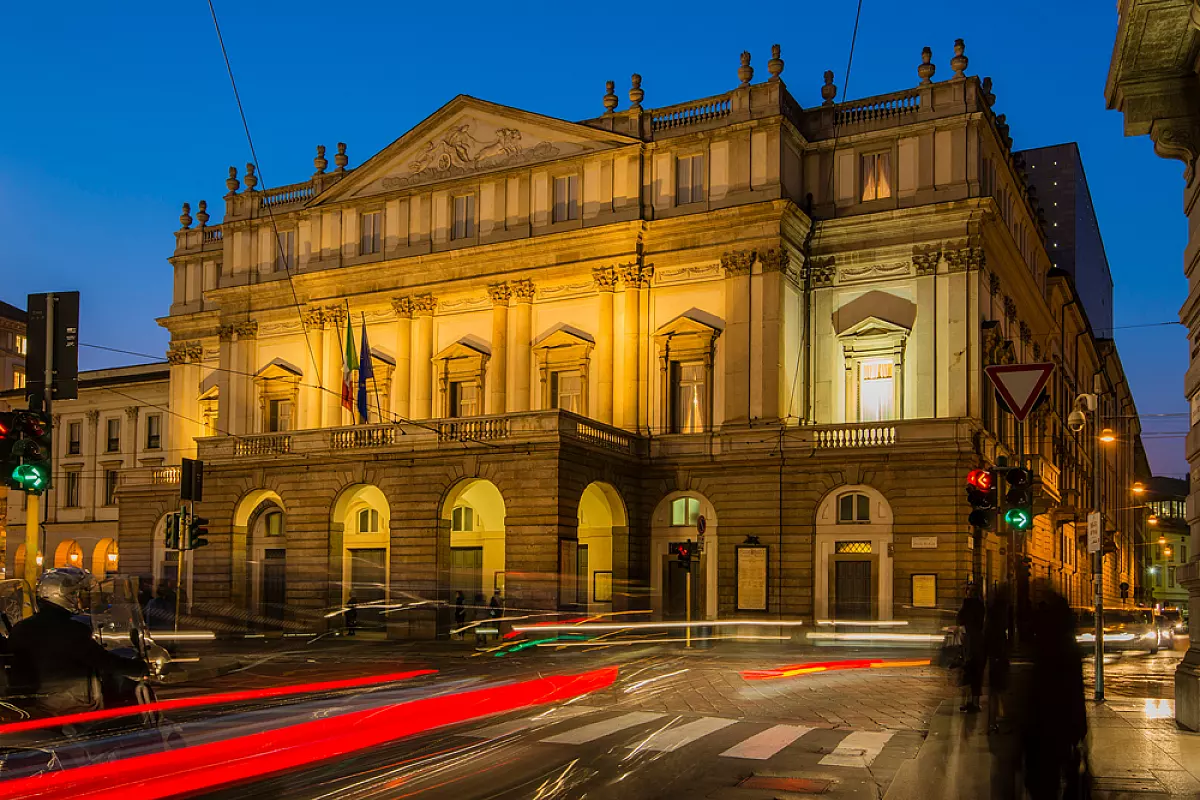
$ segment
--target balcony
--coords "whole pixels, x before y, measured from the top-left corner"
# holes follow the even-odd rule
[[[124,470],[120,474],[120,489],[144,490],[178,486],[181,478],[181,468],[177,466],[157,466],[155,467],[142,467]]]
[[[1053,463],[1044,457],[1040,456],[1032,456],[1030,459],[1032,472],[1040,482],[1042,490],[1048,497],[1056,502],[1061,502],[1063,498],[1060,484],[1061,470]]]

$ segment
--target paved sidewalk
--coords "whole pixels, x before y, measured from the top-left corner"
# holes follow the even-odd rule
[[[1099,704],[1088,702],[1090,760],[1096,798],[1137,798],[1200,798],[1200,734],[1179,730],[1174,721],[1173,704],[1171,700],[1126,698]],[[954,699],[942,702],[932,721],[929,734],[917,757],[900,768],[886,795],[886,800],[950,800],[954,798],[988,798],[1003,800],[1024,796],[1016,793],[1020,782],[1016,735],[1010,734],[988,735],[985,714],[961,714]]]

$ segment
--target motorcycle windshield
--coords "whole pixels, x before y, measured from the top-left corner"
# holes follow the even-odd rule
[[[136,630],[141,634],[146,633],[137,594],[137,579],[131,576],[109,576],[94,583],[90,595],[90,616],[93,633],[96,639],[109,648],[135,646],[129,631]]]

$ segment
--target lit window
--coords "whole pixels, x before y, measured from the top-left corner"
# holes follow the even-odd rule
[[[890,197],[890,153],[879,153],[862,156],[862,201],[867,201],[886,198]]]
[[[119,452],[121,448],[120,439],[120,422],[119,418],[110,418],[106,420],[106,452]]]
[[[708,411],[707,370],[704,364],[699,362],[683,362],[671,361],[670,366],[671,416],[669,429],[674,433],[698,433],[706,430]]]
[[[25,371],[21,368],[13,368],[12,379],[13,389],[22,389],[26,388],[26,376]]]
[[[894,418],[894,387],[893,378],[894,362],[889,359],[873,359],[859,362],[859,404],[860,408],[859,419],[864,422],[889,420]]]
[[[380,525],[378,511],[372,509],[364,508],[358,512],[358,533],[378,533]]]
[[[75,508],[80,506],[80,473],[77,471],[66,472],[66,480],[63,503],[63,506],[67,508]]]
[[[470,506],[465,505],[455,506],[452,512],[452,531],[461,532],[470,532],[475,530],[474,524],[475,520],[474,509]]]
[[[264,524],[265,532],[267,536],[281,536],[283,533],[283,514],[279,511],[272,511],[266,514]]]
[[[693,155],[678,158],[676,162],[676,205],[682,205],[702,201],[704,188],[704,155]]]
[[[105,470],[105,498],[104,505],[108,506],[112,506],[116,505],[116,495],[119,479],[119,472],[116,470]]]
[[[870,522],[870,501],[868,495],[861,493],[848,493],[840,497],[838,503],[838,523],[861,523]]]
[[[269,405],[268,432],[285,432],[292,430],[292,401],[284,399],[271,399]]]
[[[276,271],[290,271],[295,265],[295,236],[296,234],[294,230],[279,231],[278,238],[278,250],[276,258]]]
[[[479,386],[473,382],[453,381],[449,385],[449,415],[454,418],[475,416],[479,414]]]
[[[68,455],[77,455],[81,454],[82,448],[82,422],[71,422],[68,426]]]
[[[583,415],[582,390],[582,375],[577,369],[569,371],[555,371],[550,374],[551,407]]]
[[[846,554],[871,554],[873,551],[871,541],[839,541],[835,543],[835,554],[841,555]]]
[[[146,422],[146,437],[145,446],[147,450],[161,449],[161,432],[162,416],[158,414],[147,415]]]
[[[453,226],[450,237],[455,240],[472,238],[476,235],[475,222],[475,196],[473,194],[453,197]]]
[[[15,350],[22,355],[27,355],[27,337],[22,334],[15,334]]]
[[[374,212],[361,215],[360,228],[360,254],[363,255],[379,253],[381,249],[381,232],[382,212]]]
[[[698,498],[682,497],[671,501],[671,526],[694,526],[698,523],[700,502]]]
[[[578,177],[573,175],[554,178],[554,196],[553,221],[557,222],[578,219],[579,215],[578,196]]]

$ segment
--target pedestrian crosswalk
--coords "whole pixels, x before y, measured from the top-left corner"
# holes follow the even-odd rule
[[[715,749],[714,755],[721,758],[765,762],[789,750],[811,754],[822,767],[870,767],[893,739],[895,732],[834,729],[799,725],[765,723],[712,716],[687,717],[660,712],[646,711],[621,712],[603,708],[567,705],[480,728],[460,731],[458,735],[483,740],[496,740],[519,736],[525,741],[547,745],[582,746],[592,744],[624,748],[633,755],[640,753],[673,753],[693,745],[702,745]]]

